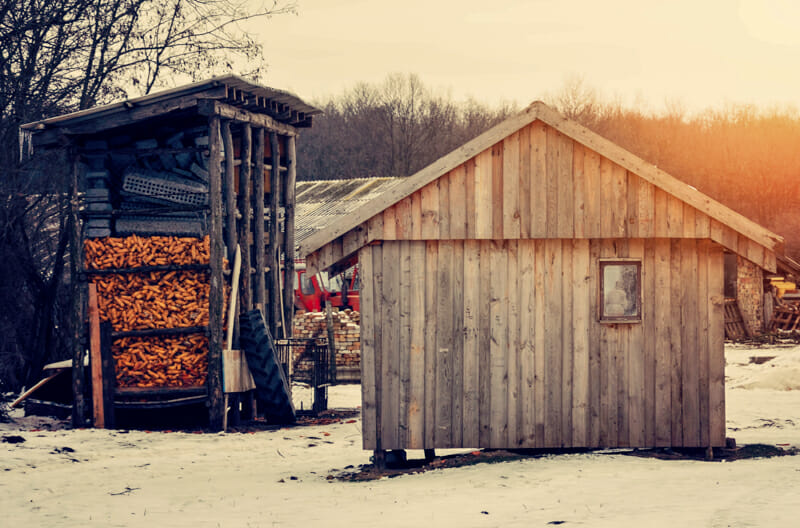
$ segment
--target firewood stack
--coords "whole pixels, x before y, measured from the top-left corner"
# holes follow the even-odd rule
[[[205,384],[207,375],[208,340],[205,330],[209,321],[209,239],[164,236],[142,237],[133,235],[125,238],[104,238],[88,239],[85,244],[86,267],[91,281],[97,285],[100,320],[110,322],[112,329],[112,350],[118,387],[191,387]]]

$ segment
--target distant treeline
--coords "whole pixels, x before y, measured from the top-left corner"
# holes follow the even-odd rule
[[[733,105],[690,115],[675,103],[666,112],[654,113],[605,102],[580,82],[571,82],[559,93],[543,99],[568,116],[724,204],[786,238],[786,254],[800,257],[800,113],[794,108],[760,108],[750,105]],[[318,104],[326,113],[315,118],[314,127],[303,134],[300,144],[298,176],[302,179],[309,180],[411,175],[516,112],[518,108],[511,104],[495,108],[473,101],[460,103],[426,88],[415,75],[392,75],[382,85],[362,84],[339,96]]]

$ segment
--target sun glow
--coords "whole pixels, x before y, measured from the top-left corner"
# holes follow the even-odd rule
[[[739,15],[749,34],[756,39],[772,44],[791,46],[800,46],[800,33],[798,29],[800,25],[800,4],[795,0],[740,0],[739,9]]]

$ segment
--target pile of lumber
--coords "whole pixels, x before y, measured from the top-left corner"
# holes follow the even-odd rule
[[[800,304],[793,302],[784,302],[775,306],[773,313],[773,317],[770,330],[773,332],[781,331],[782,332],[794,332],[800,330]]]
[[[91,281],[97,285],[100,320],[111,323],[113,350],[117,387],[186,387],[204,385],[207,377],[208,339],[205,332],[209,317],[209,238],[182,238],[165,236],[143,237],[133,235],[125,238],[99,238],[87,240],[85,245],[86,267]]]

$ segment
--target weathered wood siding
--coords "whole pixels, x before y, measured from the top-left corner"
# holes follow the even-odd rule
[[[534,121],[397,203],[337,239],[308,257],[310,267],[321,269],[353,253],[365,243],[375,240],[521,239],[676,238],[710,239],[743,256],[764,269],[775,270],[775,252],[743,236],[727,226],[540,121]]]
[[[363,437],[365,449],[408,449],[458,447],[531,447],[692,446],[725,445],[723,329],[723,248],[717,244],[692,238],[678,239],[616,238],[604,240],[572,239],[507,240],[405,240],[365,246],[358,252],[363,281],[362,298]],[[597,320],[598,259],[610,256],[642,259],[643,321],[631,324],[600,324]],[[425,207],[437,202],[425,191],[421,229],[425,229]]]

